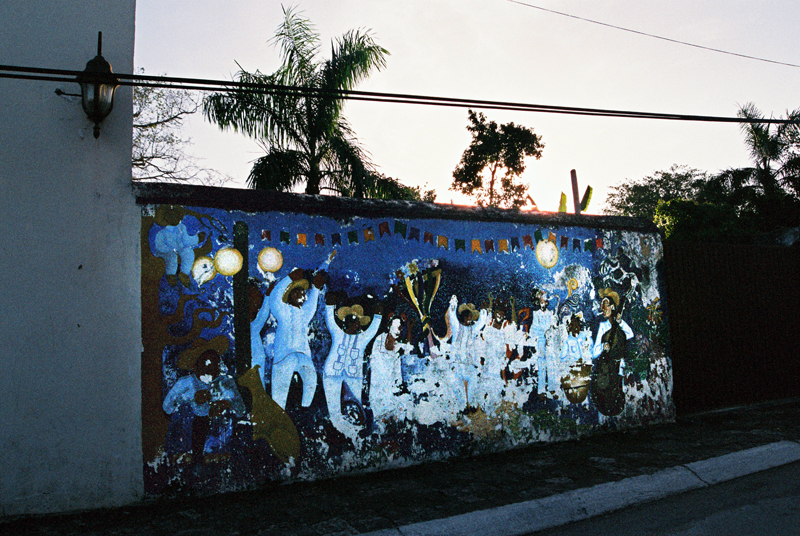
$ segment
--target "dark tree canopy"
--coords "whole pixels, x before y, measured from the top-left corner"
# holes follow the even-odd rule
[[[653,220],[659,201],[669,201],[677,199],[694,199],[702,182],[708,178],[705,172],[685,166],[674,165],[667,171],[657,171],[652,175],[639,179],[627,181],[612,187],[606,201],[606,212],[614,215],[634,217]]]
[[[743,168],[750,173],[750,182],[760,188],[763,195],[769,198],[779,197],[791,192],[795,197],[800,196],[800,109],[788,113],[786,118],[796,122],[775,124],[752,122],[742,123],[742,130],[753,164],[751,168]],[[755,120],[764,119],[763,115],[751,102],[740,108],[738,114],[741,119]]]
[[[673,165],[668,171],[660,171],[641,180],[628,181],[612,188],[607,200],[607,213],[650,219],[663,229],[668,240],[695,241],[752,242],[779,235],[789,229],[800,227],[800,131],[797,123],[773,124],[757,122],[764,117],[751,103],[740,108],[739,115],[742,119],[755,120],[742,123],[742,132],[753,163],[751,167],[727,169],[712,175],[684,166]],[[800,110],[788,114],[787,119],[800,120]]]
[[[472,135],[472,141],[463,154],[459,164],[453,173],[453,181],[451,189],[475,197],[478,204],[495,207],[518,208],[526,203],[527,185],[517,183],[516,179],[525,171],[525,157],[541,158],[544,145],[541,138],[531,129],[511,123],[500,125],[493,121],[488,121],[483,113],[468,110],[470,124],[466,128]]]
[[[281,50],[282,66],[270,75],[240,70],[235,79],[250,84],[280,85],[311,90],[274,93],[235,91],[210,95],[204,102],[205,117],[222,128],[241,132],[258,140],[267,153],[255,162],[248,179],[251,188],[289,191],[302,186],[307,194],[331,193],[355,197],[379,197],[384,190],[376,182],[377,175],[366,153],[358,143],[350,125],[341,113],[345,100],[336,92],[352,89],[373,71],[385,68],[388,52],[376,44],[368,31],[350,31],[332,42],[330,59],[321,61],[316,57],[319,50],[319,35],[308,20],[301,18],[290,8],[284,10],[284,20],[277,30],[273,42]]]

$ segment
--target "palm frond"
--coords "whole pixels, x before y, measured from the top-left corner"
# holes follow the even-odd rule
[[[285,191],[290,191],[297,185],[303,182],[307,173],[303,154],[297,151],[285,151],[273,149],[264,156],[259,158],[255,163],[248,177],[248,185],[254,189]]]
[[[333,187],[347,196],[361,198],[366,197],[366,191],[369,187],[370,176],[369,175],[372,170],[372,165],[368,156],[353,138],[346,136],[347,129],[339,130],[338,135],[328,139],[325,161],[327,168],[331,171],[326,178],[327,185]]]
[[[214,93],[204,98],[203,111],[205,116],[210,122],[215,123],[223,130],[232,130],[283,147],[303,137],[304,128],[302,118],[296,114],[300,97],[290,93],[271,93],[255,91],[234,91],[223,93]],[[237,81],[248,84],[263,85],[275,85],[273,76],[266,76],[258,72],[251,73],[240,69],[236,76]]]
[[[307,85],[308,80],[316,70],[315,60],[319,47],[319,35],[309,20],[303,18],[292,7],[283,9],[284,19],[270,43],[279,47],[281,55],[283,59],[281,68],[276,72],[279,83],[286,85]]]
[[[319,35],[311,24],[292,8],[284,9],[284,19],[271,42],[280,48],[283,63],[273,74],[265,75],[257,71],[253,73],[241,68],[235,77],[238,81],[248,84],[280,86],[263,91],[232,91],[209,95],[203,102],[204,116],[224,130],[233,130],[254,138],[268,147],[268,153],[256,161],[248,180],[252,187],[286,190],[306,181],[306,193],[317,194],[321,188],[331,188],[343,195],[366,196],[373,167],[368,156],[358,144],[351,128],[341,116],[343,101],[335,91],[352,88],[375,68],[384,68],[387,51],[376,45],[369,32],[353,31],[334,42],[332,58],[324,63],[317,62]]]
[[[331,58],[323,64],[322,69],[325,74],[325,89],[336,90],[349,90],[362,81],[374,70],[381,71],[386,65],[386,58],[389,54],[387,50],[376,44],[369,32],[351,30],[336,40],[332,47]]]

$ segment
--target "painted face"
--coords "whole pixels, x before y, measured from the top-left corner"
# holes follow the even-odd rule
[[[580,333],[581,329],[581,320],[577,317],[572,317],[569,321],[568,327],[568,331],[570,335],[576,336]]]
[[[358,333],[361,329],[361,325],[357,316],[355,315],[348,315],[345,319],[344,323],[345,325],[344,331],[348,334],[354,334]]]
[[[468,326],[472,325],[476,322],[475,321],[472,317],[470,310],[466,310],[461,313],[459,320],[463,325]]]
[[[396,318],[392,320],[392,321],[389,328],[389,333],[392,337],[396,338],[399,336],[400,332],[400,325],[401,323],[399,319]]]
[[[609,298],[603,298],[601,305],[601,310],[605,318],[609,318],[613,315],[614,309],[613,305]]]
[[[203,353],[198,359],[196,364],[195,373],[203,382],[208,383],[219,376],[221,372],[220,367],[220,357],[215,351],[210,350]]]
[[[290,292],[287,300],[289,304],[299,308],[304,304],[307,298],[305,290],[299,287],[296,287]]]

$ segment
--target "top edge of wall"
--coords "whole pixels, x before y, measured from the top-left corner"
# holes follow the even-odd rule
[[[161,204],[173,204],[254,212],[273,211],[318,214],[338,219],[356,216],[399,216],[416,219],[439,219],[575,226],[659,233],[658,228],[648,220],[626,217],[598,215],[581,215],[553,212],[533,212],[516,210],[396,200],[362,199],[258,190],[163,183],[141,183],[134,182],[131,187],[139,205]]]

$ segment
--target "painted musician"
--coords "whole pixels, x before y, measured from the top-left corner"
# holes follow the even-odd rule
[[[617,415],[622,412],[625,403],[621,370],[627,351],[627,341],[632,339],[634,334],[630,327],[621,317],[620,299],[619,294],[607,288],[599,291],[601,299],[601,309],[604,320],[600,323],[593,350],[593,362],[592,379],[590,391],[594,404],[602,415],[609,416]]]

